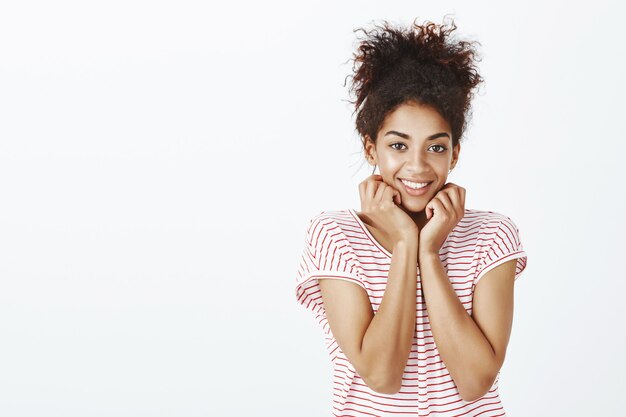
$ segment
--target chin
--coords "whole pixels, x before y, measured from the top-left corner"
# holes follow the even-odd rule
[[[415,213],[424,211],[426,204],[425,202],[413,202],[409,204],[407,204],[403,201],[401,205],[406,211],[414,212]]]

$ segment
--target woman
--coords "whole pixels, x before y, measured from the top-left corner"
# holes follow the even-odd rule
[[[474,65],[473,43],[449,39],[456,27],[428,22],[421,26],[414,23],[409,29],[393,28],[387,22],[368,33],[355,56],[354,90],[356,94],[357,129],[363,139],[365,159],[380,170],[380,175],[371,175],[359,185],[361,212],[352,209],[320,212],[309,223],[295,291],[299,302],[314,313],[325,332],[326,343],[333,365],[333,416],[389,415],[474,416],[505,416],[497,385],[512,327],[514,282],[525,268],[527,259],[514,221],[500,213],[465,208],[465,188],[445,181],[459,159],[461,139],[466,126],[473,90],[482,80]]]

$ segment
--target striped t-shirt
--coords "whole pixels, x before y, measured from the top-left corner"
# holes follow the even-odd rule
[[[432,334],[421,288],[419,265],[417,269],[416,318],[416,329],[410,354],[404,372],[400,391],[395,394],[381,394],[370,389],[341,350],[333,336],[326,317],[318,281],[321,278],[335,278],[352,282],[365,288],[375,314],[384,295],[392,254],[379,244],[353,209],[322,211],[309,221],[305,236],[303,254],[299,265],[295,292],[298,302],[312,312],[323,330],[327,349],[332,363],[332,416],[436,416],[441,417],[506,416],[498,391],[499,372],[489,392],[479,399],[469,402],[461,398],[455,384],[441,359]],[[468,313],[472,314],[472,302],[475,285],[486,272],[507,261],[517,258],[515,281],[525,268],[527,257],[520,240],[518,228],[509,217],[492,211],[465,209],[464,216],[448,235],[439,252],[440,258],[455,291]]]

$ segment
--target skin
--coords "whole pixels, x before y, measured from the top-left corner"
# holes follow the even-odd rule
[[[452,146],[452,135],[449,124],[433,108],[410,102],[401,105],[386,117],[377,137],[377,144],[366,138],[365,152],[368,162],[379,167],[380,177],[373,176],[367,180],[367,186],[392,187],[394,192],[385,191],[384,198],[396,203],[406,215],[406,219],[399,219],[397,212],[387,215],[387,223],[376,220],[383,219],[383,214],[368,216],[368,206],[375,207],[370,198],[366,199],[365,211],[360,216],[376,240],[392,254],[400,241],[417,251],[422,288],[434,339],[441,357],[464,400],[472,401],[485,395],[493,383],[503,363],[511,331],[513,314],[513,288],[516,259],[504,263],[488,271],[477,284],[474,290],[472,316],[468,314],[453,288],[439,257],[439,251],[446,238],[464,214],[465,188],[446,182],[448,174],[458,161],[460,145]],[[361,357],[358,348],[374,316],[366,291],[356,284],[334,279],[321,279],[320,286],[330,326],[339,344],[351,361],[365,370],[369,362]],[[413,178],[433,180],[428,192],[420,196],[410,196],[398,178]],[[380,392],[396,392],[401,388],[397,370]],[[403,224],[404,228],[409,217],[417,227],[400,238],[398,225]],[[385,134],[391,130],[406,134],[409,138]],[[431,141],[425,138],[438,133],[448,134]],[[395,221],[394,233],[389,232],[392,217]],[[386,207],[380,204],[382,193],[378,193],[378,207]],[[392,213],[387,207],[378,213]],[[400,350],[403,362],[406,350]],[[404,329],[392,329],[400,333]]]
[[[400,208],[414,221],[420,234],[419,238],[420,246],[439,247],[456,224],[453,220],[438,216],[425,227],[434,210],[443,206],[452,208],[450,198],[464,199],[465,190],[451,183],[446,184],[448,174],[458,161],[460,145],[452,146],[452,134],[449,124],[433,108],[415,103],[408,103],[400,106],[387,116],[378,134],[377,145],[367,136],[365,145],[366,159],[373,165],[378,165],[383,182],[400,192]],[[416,179],[425,179],[433,181],[425,194],[418,196],[409,195],[399,178]],[[373,230],[385,242],[387,250],[392,246],[383,229],[371,223]],[[462,216],[461,206],[457,205],[454,209],[459,221]],[[428,136],[440,133],[446,134],[432,140],[426,140]],[[389,131],[393,131],[408,135],[410,139],[403,138]],[[437,195],[438,199],[431,201]],[[446,192],[440,193],[444,188]]]

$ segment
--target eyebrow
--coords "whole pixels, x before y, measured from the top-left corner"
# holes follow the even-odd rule
[[[392,130],[388,131],[384,136],[391,135],[396,135],[401,137],[405,139],[411,139],[410,135]],[[426,140],[432,140],[436,139],[440,137],[446,137],[450,138],[449,134],[445,132],[440,132],[435,134],[434,134],[427,137]]]

